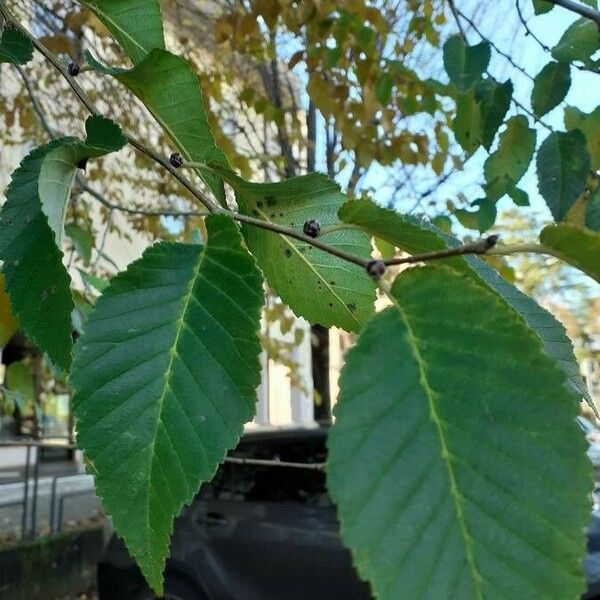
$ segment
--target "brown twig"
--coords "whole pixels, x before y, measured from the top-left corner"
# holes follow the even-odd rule
[[[408,257],[396,258],[384,261],[387,266],[425,262],[469,254],[487,254],[497,243],[499,236],[494,234],[481,239],[474,242],[440,251],[426,253],[414,255]]]

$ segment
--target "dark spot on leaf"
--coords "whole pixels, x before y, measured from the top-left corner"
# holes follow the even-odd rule
[[[333,303],[331,301],[329,304],[329,307],[333,307]]]
[[[276,215],[275,213],[271,213],[269,216],[269,218],[274,219]]]
[[[267,206],[272,207],[276,205],[277,203],[277,201],[275,197],[273,196],[265,196],[265,200],[267,204]]]
[[[284,213],[280,212],[279,215],[282,219],[284,217]]]
[[[292,253],[291,249],[287,248],[286,248],[284,252],[285,256],[289,258],[290,256],[291,258]]]
[[[262,208],[263,207],[263,203],[261,201],[257,201],[257,203],[256,203],[258,208]]]
[[[335,285],[335,281],[331,280],[329,283],[331,284],[329,285],[333,285],[331,286]]]
[[[353,303],[348,303],[347,305],[348,309],[352,312],[355,312],[356,310],[356,305]]]

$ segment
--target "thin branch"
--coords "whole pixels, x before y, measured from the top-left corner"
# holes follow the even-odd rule
[[[486,37],[478,27],[474,21],[459,9],[457,7],[456,11],[461,18],[468,23],[471,28],[482,40],[488,42],[495,52],[504,58],[516,69],[532,81],[534,78],[528,73],[524,67],[515,62],[511,55],[501,49],[491,40]]]
[[[471,243],[440,251],[426,253],[414,255],[408,257],[396,258],[383,261],[388,266],[425,262],[469,254],[488,254],[496,244],[499,238],[499,235],[491,235]]]
[[[365,268],[370,261],[361,258],[345,252],[311,237],[305,235],[301,232],[272,222],[266,221],[224,209],[219,209],[217,212],[228,215],[235,220],[298,240],[329,253],[342,259]]]
[[[463,40],[467,43],[467,37],[459,18],[459,13],[454,3],[454,0],[448,0],[448,4],[458,28],[460,34]]]
[[[178,217],[201,217],[210,214],[208,211],[173,211],[136,209],[127,207],[113,203],[108,200],[101,194],[92,188],[79,177],[77,183],[81,190],[89,194],[96,200],[111,210],[114,210],[128,214],[134,215],[151,216]]]
[[[487,42],[496,52],[505,58],[514,67],[533,81],[534,78],[522,67],[515,62],[510,55],[503,51],[491,40],[486,37],[477,27],[473,20],[468,17],[458,9],[456,9],[459,16],[466,21],[482,40]],[[535,121],[552,133],[554,129],[531,111],[513,96],[510,97],[515,106],[523,111]],[[489,71],[485,72],[490,77],[494,78]]]
[[[555,5],[559,6],[595,22],[600,29],[600,12],[590,6],[581,4],[572,0],[547,0]]]
[[[92,115],[100,115],[94,104],[74,78],[68,72],[57,57],[9,14],[7,8],[0,5],[0,11],[3,11],[5,18],[31,41],[38,52],[43,55],[46,59],[63,77],[81,102]],[[209,211],[214,212],[218,204],[208,197],[174,167],[170,163],[166,158],[136,139],[129,135],[125,134],[128,143],[142,153],[159,164],[181,183],[197,199],[204,204]]]
[[[225,214],[237,221],[298,240],[344,260],[365,268],[369,265],[370,261],[354,256],[293,229],[271,222],[265,221],[223,208],[211,199],[207,197],[169,163],[166,159],[131,136],[125,136],[130,144],[166,169],[207,208],[209,213]],[[385,265],[396,265],[423,262],[468,254],[510,254],[521,252],[553,253],[542,246],[524,244],[499,248],[492,252],[497,240],[497,236],[489,236],[478,241],[451,249],[385,261]],[[7,20],[31,40],[35,47],[63,76],[79,99],[92,115],[100,114],[82,89],[63,67],[57,57],[17,22],[13,19],[4,6],[0,4],[0,14],[4,14]],[[109,202],[87,185],[83,184],[86,191],[109,208],[109,219],[95,263],[103,254],[102,250],[111,224],[113,211],[120,210],[127,212],[131,211]],[[335,138],[327,142],[335,144]],[[139,214],[144,214],[140,211],[135,212]],[[206,213],[194,213],[201,215]]]
[[[536,36],[529,26],[523,14],[520,4],[520,0],[515,0],[515,5],[518,13],[518,17],[526,32],[526,35],[530,36],[545,52],[550,52],[551,48],[544,43],[540,38]]]
[[[27,93],[31,101],[33,109],[46,133],[52,138],[54,138],[55,134],[47,121],[43,110],[35,95],[31,81],[23,69],[19,65],[15,64],[13,65],[23,80]]]
[[[543,50],[548,53],[552,53],[552,49],[547,45],[532,31],[524,17],[523,12],[520,5],[520,0],[515,0],[515,4],[517,11],[519,19],[524,28],[526,32],[526,35],[531,37],[541,48]],[[574,67],[581,71],[588,71],[593,73],[597,73],[597,71],[588,67],[584,65],[580,65],[573,63],[571,63]]]

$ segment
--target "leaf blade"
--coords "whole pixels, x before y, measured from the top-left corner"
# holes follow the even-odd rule
[[[584,191],[591,166],[591,161],[587,146],[586,138],[580,130],[576,129],[566,133],[554,132],[547,137],[539,148],[537,156],[537,170],[539,190],[556,221],[564,219],[579,195]]]
[[[29,62],[33,57],[33,47],[32,43],[21,31],[14,29],[7,29],[0,33],[0,63],[11,63],[17,65],[23,65]]]
[[[565,98],[571,85],[570,64],[563,62],[550,62],[544,66],[540,72],[535,77],[531,97],[531,103],[534,114],[539,117],[543,116],[561,103]]]
[[[78,424],[78,440],[92,464],[98,491],[106,508],[111,512],[117,532],[124,537],[130,553],[135,557],[149,583],[159,594],[162,589],[162,576],[173,519],[185,503],[191,501],[201,482],[211,478],[227,450],[237,443],[244,423],[253,417],[256,388],[260,380],[258,332],[262,302],[262,278],[253,259],[242,246],[241,235],[232,220],[220,215],[207,217],[208,241],[207,246],[161,243],[149,249],[123,273],[112,279],[85,325],[85,331],[77,347],[71,382],[75,386],[74,411]]]
[[[445,68],[450,80],[456,87],[458,91],[465,92],[471,88],[481,77],[487,68],[491,57],[491,50],[488,42],[482,42],[474,46],[468,46],[460,35],[455,35],[448,38],[443,47],[443,59]]]
[[[98,17],[124,49],[134,64],[139,63],[153,48],[165,48],[161,10],[158,0],[83,0],[82,3]]]
[[[486,180],[486,195],[493,200],[499,199],[506,193],[510,193],[526,172],[535,152],[536,134],[535,129],[529,128],[527,118],[521,114],[506,121],[507,129],[501,134],[498,149],[486,159],[484,166],[484,172]]]
[[[326,327],[334,325],[349,331],[358,331],[373,311],[376,289],[364,269],[297,240],[252,226],[243,225],[244,236],[265,275],[268,283],[292,310],[312,323],[318,323]],[[219,171],[223,177],[235,190],[241,211],[245,214],[301,231],[305,222],[315,218],[324,232],[319,237],[320,241],[368,260],[371,252],[370,240],[364,233],[349,229],[325,232],[326,228],[339,225],[338,210],[346,199],[334,182],[322,174],[311,174],[293,178],[277,183],[254,183],[245,181],[230,172]]]
[[[4,262],[5,289],[10,298],[12,309],[28,337],[44,351],[55,364],[66,370],[70,368],[72,343],[71,334],[71,312],[74,306],[70,291],[70,278],[62,262],[62,253],[55,243],[54,234],[43,211],[38,192],[39,175],[44,159],[54,150],[72,142],[71,138],[62,138],[33,150],[13,173],[11,181],[6,191],[6,201],[0,213],[0,257]]]
[[[474,255],[444,259],[439,262],[471,277],[494,291],[520,315],[541,340],[545,351],[558,365],[568,377],[570,393],[578,399],[584,398],[593,409],[594,405],[580,374],[578,363],[574,355],[572,343],[567,336],[564,326],[550,313],[540,306],[532,299],[507,281],[484,261]],[[459,241],[429,223],[382,208],[367,200],[357,200],[345,204],[340,210],[340,220],[359,226],[373,235],[384,239],[410,254],[416,254],[440,250],[459,245]]]
[[[393,287],[394,305],[372,319],[349,354],[341,380],[336,422],[329,436],[328,486],[339,510],[344,541],[351,547],[359,573],[370,580],[378,598],[449,597],[492,598],[501,590],[506,597],[575,597],[585,586],[580,561],[589,509],[585,498],[590,479],[583,440],[574,423],[576,405],[562,391],[563,374],[542,354],[539,342],[495,295],[445,268],[426,267],[402,272]],[[531,484],[531,473],[538,473],[539,452],[552,453],[552,463],[539,481],[553,481],[551,496]],[[537,419],[534,406],[551,414],[546,424]],[[514,362],[515,347],[519,347],[527,359]],[[455,355],[457,363],[448,368],[448,357]],[[547,578],[549,564],[555,565],[549,582]],[[467,322],[459,316],[466,314],[474,317]],[[542,545],[544,552],[531,552]],[[503,411],[508,401],[512,411]]]
[[[566,223],[547,225],[540,233],[540,240],[543,245],[555,251],[565,261],[587,274],[596,281],[600,283],[600,234],[591,230]]]
[[[143,102],[146,107],[167,133],[187,161],[197,163],[209,163],[228,167],[228,162],[224,154],[216,144],[210,127],[198,78],[184,59],[162,49],[154,49],[131,70],[106,67],[97,62],[89,53],[86,54],[89,64],[96,70],[115,77]],[[223,202],[225,197],[222,180],[207,168],[195,168],[198,173],[219,200]]]

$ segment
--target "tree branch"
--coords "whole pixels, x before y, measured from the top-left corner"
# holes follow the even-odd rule
[[[547,0],[553,4],[559,6],[595,22],[600,29],[600,12],[597,10],[589,6],[581,4],[572,0]]]
[[[207,209],[208,213],[165,213],[161,211],[141,211],[115,205],[106,200],[102,195],[83,183],[82,188],[96,199],[108,207],[110,211],[118,210],[132,214],[149,214],[159,216],[167,215],[178,216],[201,216],[211,213],[224,214],[240,222],[289,237],[303,242],[337,257],[366,269],[371,261],[347,253],[291,228],[238,213],[222,207],[204,194],[191,182],[171,165],[169,161],[131,136],[125,135],[129,144],[162,166],[199,200]],[[523,252],[533,252],[557,255],[550,250],[540,245],[528,244],[509,246],[493,249],[499,236],[489,236],[478,241],[442,251],[427,253],[384,261],[388,266],[437,260],[455,256],[470,254],[500,254],[505,255]],[[55,55],[11,17],[5,6],[0,5],[0,15],[4,15],[7,21],[30,39],[34,46],[61,74],[82,103],[92,115],[99,115],[97,109],[77,82],[71,77]],[[329,145],[334,145],[336,141],[328,136],[328,151],[332,151]],[[333,166],[328,163],[328,169]],[[103,255],[99,250],[98,255]]]
[[[77,184],[82,191],[87,193],[100,203],[111,210],[115,210],[124,213],[133,215],[152,216],[179,217],[201,217],[210,214],[208,211],[175,211],[153,210],[135,209],[116,204],[109,201],[101,194],[92,188],[79,177],[77,177]]]
[[[4,14],[6,21],[23,33],[32,43],[37,51],[44,56],[49,63],[62,75],[85,108],[93,115],[100,115],[94,104],[74,78],[69,74],[58,58],[17,21],[13,18],[5,6],[0,5],[0,11]],[[148,157],[159,164],[181,183],[197,199],[212,213],[218,204],[208,197],[174,167],[170,163],[166,158],[133,137],[125,133],[125,137],[129,144]]]

